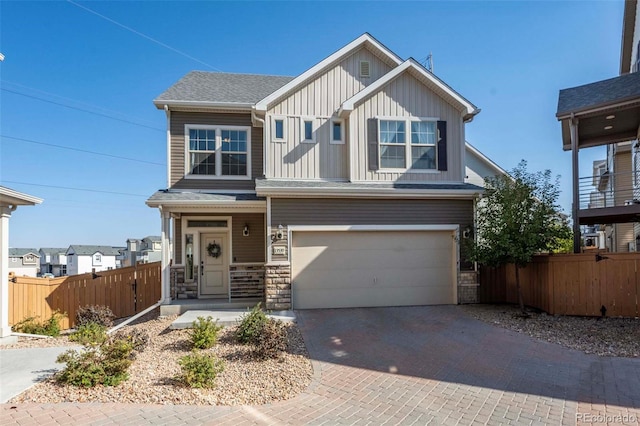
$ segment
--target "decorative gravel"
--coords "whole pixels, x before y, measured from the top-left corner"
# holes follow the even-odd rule
[[[533,310],[527,310],[530,318],[523,318],[518,306],[508,305],[464,305],[463,309],[472,317],[490,324],[526,334],[535,338],[585,352],[602,356],[625,357],[640,357],[640,319],[628,318],[556,316]]]
[[[250,347],[237,342],[234,334],[236,327],[227,327],[220,332],[218,342],[213,348],[206,350],[225,360],[225,370],[215,378],[215,387],[211,389],[191,389],[174,380],[180,371],[177,359],[192,352],[188,330],[169,330],[169,326],[176,317],[158,318],[158,309],[139,319],[136,324],[124,328],[141,328],[150,334],[149,344],[143,352],[139,353],[129,369],[129,379],[116,387],[98,386],[90,389],[57,384],[52,378],[40,383],[9,401],[15,403],[27,402],[44,403],[71,402],[100,402],[211,405],[226,405],[263,404],[291,398],[303,391],[311,383],[312,369],[302,336],[294,324],[287,324],[288,341],[288,351],[278,360],[261,361],[254,358]],[[55,346],[68,345],[66,337],[38,341],[24,339],[9,348]]]

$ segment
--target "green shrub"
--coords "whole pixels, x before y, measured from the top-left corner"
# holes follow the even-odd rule
[[[261,359],[276,359],[280,357],[282,353],[287,350],[287,338],[286,327],[282,321],[268,318],[257,337],[254,343],[254,352],[257,357]]]
[[[76,313],[76,327],[89,323],[96,323],[108,328],[112,327],[115,316],[109,307],[105,306],[99,306],[87,305],[87,306],[79,308]]]
[[[206,318],[202,317],[198,317],[197,320],[192,323],[192,328],[190,332],[191,340],[195,348],[202,349],[206,349],[212,347],[217,341],[219,331],[224,327],[217,324],[217,320],[215,320],[210,316]]]
[[[69,340],[77,342],[83,345],[91,345],[93,346],[102,344],[107,338],[106,327],[100,324],[93,322],[89,322],[77,327],[76,332],[69,336]]]
[[[238,340],[242,343],[254,343],[267,320],[266,314],[264,312],[261,307],[259,302],[249,313],[242,316],[238,327],[236,333]]]
[[[101,384],[107,386],[115,386],[128,378],[127,370],[131,364],[131,360],[133,348],[131,344],[123,339],[113,341],[106,341],[100,346],[87,348],[79,351],[70,350],[60,355],[57,359],[57,363],[66,363],[65,368],[56,376],[57,382],[85,387],[91,387]]]
[[[127,330],[123,329],[119,330],[112,335],[109,339],[116,340],[125,340],[129,342],[132,346],[134,351],[141,352],[146,348],[149,342],[150,338],[148,332],[139,328],[132,328]]]
[[[216,376],[224,370],[224,361],[211,354],[206,354],[200,353],[194,350],[191,354],[184,356],[179,359],[179,364],[181,367],[181,374],[177,379],[190,387],[203,388],[208,388],[213,387]]]
[[[56,310],[49,319],[44,322],[37,321],[37,317],[29,317],[15,324],[12,328],[12,331],[30,334],[46,335],[56,337],[60,335],[60,326],[59,321],[67,315]]]

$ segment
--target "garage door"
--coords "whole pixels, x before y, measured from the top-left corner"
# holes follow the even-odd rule
[[[296,231],[292,233],[291,255],[293,308],[298,309],[449,304],[455,303],[455,290],[453,279],[455,272],[454,241],[452,231],[376,231],[308,232]]]

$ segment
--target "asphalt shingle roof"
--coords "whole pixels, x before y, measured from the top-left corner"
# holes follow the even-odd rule
[[[575,112],[602,105],[606,105],[617,101],[621,101],[629,98],[640,97],[640,72],[635,72],[617,77],[588,84],[572,88],[560,90],[559,94],[557,115]]]
[[[111,255],[119,255],[119,247],[106,246],[94,245],[72,245],[68,248],[73,249],[76,255],[92,255],[98,252],[104,255],[110,256]]]
[[[293,79],[295,77],[246,74],[220,73],[197,71],[191,71],[154,100],[158,102],[171,101],[210,102],[223,103],[244,103],[255,104]]]
[[[370,189],[414,189],[437,190],[484,190],[480,187],[469,183],[455,184],[425,183],[426,184],[410,184],[394,182],[386,183],[376,183],[372,184],[364,183],[339,182],[331,181],[307,181],[285,180],[261,179],[256,179],[256,189],[281,188],[301,189],[306,188],[335,189],[361,189],[365,190]]]
[[[39,257],[39,252],[37,249],[31,248],[9,248],[9,257],[21,257],[29,253],[32,253]]]
[[[183,201],[187,202],[192,201],[250,201],[265,200],[265,197],[258,197],[254,194],[235,194],[223,193],[225,194],[202,192],[185,192],[177,191],[161,190],[153,194],[147,201],[147,203],[174,201]]]
[[[62,254],[66,253],[67,249],[68,248],[40,248],[41,251],[46,254]]]

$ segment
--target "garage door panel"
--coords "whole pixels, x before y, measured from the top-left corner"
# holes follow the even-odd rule
[[[454,303],[455,294],[453,285],[454,265],[452,231],[346,231],[342,232],[293,232],[292,245],[292,289],[295,308],[359,307],[378,306],[395,306]]]

